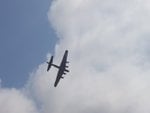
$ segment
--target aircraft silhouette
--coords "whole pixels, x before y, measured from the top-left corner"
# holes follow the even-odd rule
[[[67,49],[65,52],[62,60],[60,66],[58,66],[54,64],[53,63],[53,56],[51,56],[50,61],[46,63],[48,63],[47,71],[49,71],[51,67],[52,66],[53,66],[59,69],[57,75],[54,85],[56,87],[60,80],[61,79],[65,78],[62,76],[64,74],[65,76],[67,71],[68,72],[70,71],[66,69],[69,67],[65,64],[70,63],[67,61],[68,51]]]

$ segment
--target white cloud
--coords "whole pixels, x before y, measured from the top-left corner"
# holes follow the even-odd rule
[[[13,88],[13,89],[0,88],[0,113],[38,113],[35,106],[33,102],[24,95],[23,94],[22,92],[18,90]]]
[[[149,97],[150,92],[149,89],[149,83],[150,79],[149,74],[149,69],[150,65],[149,58],[149,41],[150,32],[149,34],[150,24],[149,20],[150,16],[149,1],[145,0],[121,0],[80,0],[76,1],[72,0],[56,0],[52,5],[49,14],[49,18],[51,22],[58,34],[60,38],[60,42],[57,46],[56,51],[56,55],[61,56],[63,49],[69,49],[70,54],[69,58],[71,62],[70,68],[71,72],[66,78],[63,82],[60,87],[59,92],[54,98],[56,102],[59,101],[54,108],[57,113],[61,112],[67,113],[71,112],[75,113],[86,112],[124,113],[128,112],[138,113],[149,112],[150,110],[148,106],[150,98]]]

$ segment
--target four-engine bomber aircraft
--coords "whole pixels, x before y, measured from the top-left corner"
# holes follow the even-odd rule
[[[53,63],[53,56],[51,56],[50,61],[46,63],[48,63],[47,71],[49,71],[51,67],[52,66],[53,66],[59,69],[57,75],[54,85],[56,87],[62,77],[62,79],[65,77],[61,76],[64,74],[65,76],[66,72],[69,72],[69,70],[65,69],[69,67],[65,64],[70,63],[67,61],[68,51],[67,49],[65,52],[62,60],[60,66],[58,66],[54,64]]]

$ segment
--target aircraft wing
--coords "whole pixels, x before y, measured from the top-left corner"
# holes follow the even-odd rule
[[[62,75],[59,73],[58,72],[54,85],[56,87],[60,80]]]
[[[65,73],[70,71],[66,69],[69,67],[65,64],[70,63],[67,61],[68,51],[67,49],[64,54],[63,58],[59,67],[59,70],[57,74],[56,80],[54,86],[56,87],[62,77],[62,79],[65,78],[61,75],[65,74],[67,74]]]

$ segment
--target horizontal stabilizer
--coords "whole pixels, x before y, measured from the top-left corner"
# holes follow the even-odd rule
[[[53,62],[53,56],[51,56],[50,61],[46,63],[48,64],[47,70],[48,72],[51,67]]]

